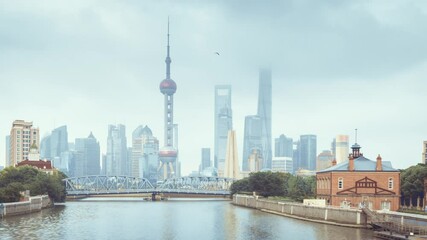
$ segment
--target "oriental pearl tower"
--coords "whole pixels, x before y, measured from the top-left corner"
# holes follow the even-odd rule
[[[169,35],[169,19],[168,21],[167,48],[167,56],[165,61],[166,65],[166,78],[161,82],[159,87],[161,92],[164,96],[164,146],[159,151],[159,156],[160,164],[158,170],[159,174],[163,180],[173,177],[175,173],[174,168],[178,152],[173,145],[173,96],[176,91],[177,87],[176,83],[170,78],[170,68],[171,60],[170,56]],[[164,170],[162,175],[161,170]]]

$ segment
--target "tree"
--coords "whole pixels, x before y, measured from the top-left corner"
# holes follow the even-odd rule
[[[0,202],[12,202],[19,201],[21,196],[19,191],[30,190],[31,196],[47,194],[54,201],[64,201],[66,195],[65,186],[62,180],[67,177],[61,172],[55,172],[53,175],[49,175],[37,169],[28,166],[16,167],[8,167],[0,172]]]
[[[424,180],[427,176],[427,165],[421,163],[414,166],[409,167],[401,172],[401,192],[405,201],[409,200],[410,205],[416,204],[416,198],[424,196]]]

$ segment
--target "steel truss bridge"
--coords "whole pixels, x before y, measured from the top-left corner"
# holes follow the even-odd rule
[[[79,196],[102,195],[125,194],[143,194],[143,193],[156,195],[160,194],[189,195],[214,195],[223,196],[230,195],[230,191],[229,189],[234,179],[215,177],[184,177],[168,179],[155,188],[147,179],[127,176],[109,176],[93,175],[91,176],[86,176],[67,178],[62,181],[65,181],[67,196]]]

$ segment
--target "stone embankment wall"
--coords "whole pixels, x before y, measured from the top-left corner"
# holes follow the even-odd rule
[[[30,197],[28,201],[17,202],[9,203],[3,203],[0,207],[0,217],[10,216],[24,214],[39,211],[44,208],[51,206],[51,202],[49,197],[46,195],[42,195],[44,196],[38,196]]]
[[[359,226],[365,226],[367,222],[366,215],[361,212],[363,211],[356,209],[347,209],[331,207],[310,206],[297,203],[280,202],[263,199],[258,199],[257,197],[244,195],[233,195],[233,204],[262,210],[267,210],[282,215],[298,218],[302,218],[305,220],[341,225],[347,225],[356,227]]]

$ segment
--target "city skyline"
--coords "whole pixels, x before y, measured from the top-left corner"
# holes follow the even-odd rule
[[[167,15],[171,17],[172,52],[174,57],[174,78],[179,79],[180,88],[175,100],[175,122],[180,124],[180,149],[179,156],[185,175],[198,168],[201,147],[214,147],[213,139],[214,85],[229,84],[233,90],[233,126],[236,130],[239,154],[242,154],[244,117],[254,113],[257,102],[259,66],[270,65],[273,74],[272,139],[282,134],[295,139],[300,135],[313,134],[317,136],[317,153],[330,148],[330,140],[338,134],[350,135],[349,144],[354,144],[353,129],[359,128],[358,142],[366,156],[375,157],[379,152],[385,161],[392,161],[395,168],[404,168],[420,162],[422,143],[426,138],[427,130],[423,122],[427,114],[419,107],[425,100],[427,65],[427,47],[423,44],[427,39],[422,23],[427,19],[423,11],[427,11],[427,4],[413,2],[404,6],[403,0],[388,4],[388,8],[381,8],[376,3],[356,2],[333,4],[329,2],[312,4],[309,9],[307,3],[295,3],[249,4],[245,6],[223,2],[214,7],[208,3],[192,4],[146,3],[131,5],[119,1],[101,4],[80,2],[58,3],[46,1],[47,4],[8,2],[1,3],[0,13],[2,36],[0,43],[0,87],[2,95],[0,106],[0,165],[4,165],[5,141],[14,120],[21,119],[33,122],[40,130],[40,138],[60,125],[68,125],[69,139],[85,136],[92,130],[100,143],[102,153],[106,153],[106,129],[109,123],[122,123],[132,130],[140,124],[149,125],[162,144],[163,112],[159,107],[163,100],[157,89],[164,73],[164,34]],[[128,144],[132,140],[127,132]]]

